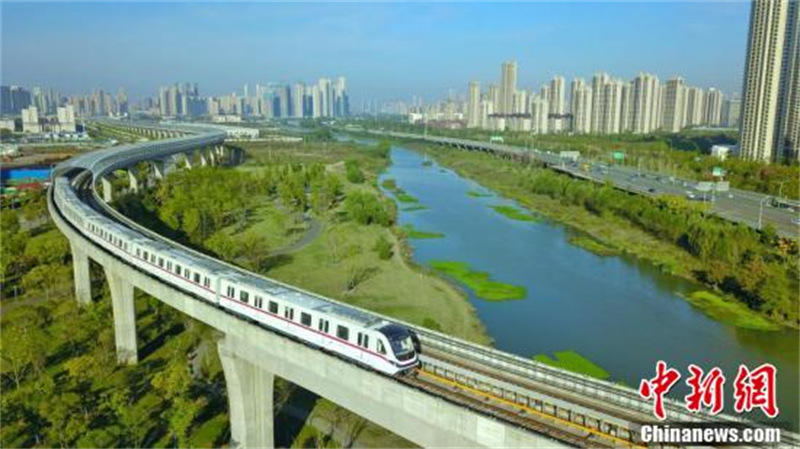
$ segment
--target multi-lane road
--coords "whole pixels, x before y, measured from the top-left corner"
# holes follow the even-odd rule
[[[553,167],[579,177],[583,177],[602,182],[609,181],[618,187],[645,195],[679,195],[695,201],[705,202],[713,213],[729,220],[746,224],[757,229],[770,224],[782,235],[797,238],[800,231],[800,215],[796,202],[778,202],[772,197],[757,193],[736,189],[718,192],[713,190],[701,191],[697,189],[698,182],[651,172],[641,172],[632,167],[594,163],[570,163],[566,161],[552,161]]]

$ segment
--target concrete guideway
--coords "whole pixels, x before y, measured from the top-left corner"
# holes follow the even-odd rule
[[[103,266],[111,288],[118,362],[135,364],[138,360],[133,299],[134,287],[226,334],[218,346],[229,392],[233,446],[268,447],[273,445],[272,396],[273,375],[278,375],[308,389],[422,446],[496,447],[613,446],[636,445],[640,423],[649,421],[651,404],[641,399],[633,390],[558,369],[401,322],[417,331],[423,344],[423,364],[417,377],[389,377],[267,329],[185,292],[106,251],[83,234],[60,213],[51,188],[48,198],[49,210],[60,230],[68,237],[74,258],[76,297],[79,303],[91,303],[89,257]],[[153,233],[116,212],[107,202],[113,197],[113,183],[103,181],[109,173],[143,161],[155,161],[151,175],[158,180],[167,168],[159,162],[188,152],[206,154],[205,163],[214,163],[214,157],[225,153],[220,133],[211,133],[121,147],[112,152],[93,153],[56,167],[56,177],[79,171],[74,187],[79,193],[83,205],[136,232],[197,257],[204,257],[220,271],[231,270],[249,277],[257,275],[203,255]],[[682,420],[714,420],[709,416],[682,414],[680,405],[670,402],[667,407]],[[102,198],[96,188],[97,182],[104,184]],[[362,313],[372,313],[352,307]]]

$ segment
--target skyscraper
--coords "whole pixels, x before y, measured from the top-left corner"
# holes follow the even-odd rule
[[[686,103],[686,89],[683,78],[677,77],[668,80],[663,90],[663,106],[662,127],[665,131],[675,133],[679,132],[685,125]]]
[[[502,64],[501,83],[499,95],[499,114],[511,114],[513,111],[513,96],[516,91],[517,71],[517,65],[516,61],[509,61]]]
[[[551,80],[548,100],[549,104],[549,113],[551,116],[556,115],[563,115],[565,112],[565,79],[561,76],[556,76]],[[550,132],[559,132],[563,130],[563,122],[561,118],[550,118],[550,123],[549,128]]]
[[[660,126],[659,114],[660,110],[660,87],[659,80],[656,76],[645,73],[641,73],[633,80],[632,93],[632,106],[631,131],[635,133],[646,134],[658,129]]]
[[[774,0],[757,0],[752,2],[743,91],[742,122],[740,140],[740,151],[743,158],[768,162],[779,159],[785,155],[797,157],[797,141],[792,142],[792,135],[797,136],[800,124],[797,99],[800,80],[798,76],[798,27],[798,1]]]
[[[686,90],[687,93],[686,98],[686,105],[685,126],[698,126],[704,123],[703,122],[705,109],[705,95],[703,90],[698,87],[688,87]]]
[[[782,76],[780,114],[781,120],[779,134],[780,144],[779,152],[788,160],[800,159],[800,3],[796,0],[790,2],[788,8],[787,29]]]
[[[723,97],[722,92],[714,88],[710,88],[706,94],[705,100],[704,123],[709,126],[720,126],[721,124]]]
[[[469,84],[469,98],[467,120],[467,128],[475,128],[479,126],[481,121],[480,114],[480,84],[476,81],[471,81]]]
[[[605,128],[603,120],[603,113],[605,106],[603,92],[605,84],[609,82],[610,78],[607,73],[600,72],[595,75],[592,80],[592,90],[593,94],[592,109],[591,129],[593,133],[603,133]]]
[[[584,79],[574,79],[571,85],[570,106],[570,111],[572,115],[572,131],[578,133],[588,133],[592,132],[591,126],[592,116],[592,88],[586,85]]]
[[[295,83],[292,88],[291,93],[291,117],[299,118],[303,118],[303,108],[304,86],[302,83]]]

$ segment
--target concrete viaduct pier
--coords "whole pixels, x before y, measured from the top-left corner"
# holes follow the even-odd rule
[[[117,357],[120,363],[132,364],[138,361],[134,305],[134,289],[140,290],[185,314],[222,332],[226,336],[217,343],[227,385],[233,446],[261,448],[274,446],[273,377],[277,375],[332,401],[417,444],[427,447],[553,447],[566,446],[545,436],[537,434],[411,387],[395,379],[366,369],[324,352],[287,338],[225,312],[152,277],[95,245],[66,221],[51,200],[49,206],[57,226],[69,238],[75,261],[76,296],[83,304],[91,302],[88,258],[102,266],[111,289]]]

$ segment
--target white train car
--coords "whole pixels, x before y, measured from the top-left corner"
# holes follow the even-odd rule
[[[71,187],[67,178],[58,177],[55,184],[56,202],[62,212],[83,234],[114,254],[142,270],[191,294],[277,331],[387,374],[395,374],[410,371],[418,365],[418,341],[415,334],[407,328],[363,311],[338,304],[312,294],[232,268],[216,261],[197,256],[151,238],[109,219],[83,203]]]
[[[342,306],[304,292],[288,288],[274,282],[233,272],[220,276],[219,302],[221,306],[328,351],[336,353],[380,371],[394,373],[411,370],[418,364],[416,350],[412,333],[403,327],[358,310]]]

